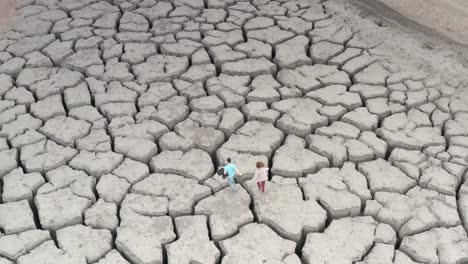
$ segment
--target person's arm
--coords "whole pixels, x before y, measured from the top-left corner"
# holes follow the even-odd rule
[[[238,171],[237,167],[235,170],[236,174],[241,175],[243,175]]]
[[[253,182],[258,178],[259,170],[257,169],[255,169],[255,171],[254,175],[252,179],[252,183]]]

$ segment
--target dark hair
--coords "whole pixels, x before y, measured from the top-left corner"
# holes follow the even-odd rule
[[[256,163],[256,167],[259,168],[257,169],[265,167],[264,163],[261,161],[257,161]]]
[[[227,158],[227,162],[230,163],[231,163],[231,158]]]

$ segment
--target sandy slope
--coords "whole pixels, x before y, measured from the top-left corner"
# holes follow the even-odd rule
[[[420,24],[430,28],[463,44],[468,44],[468,2],[464,0],[377,0],[380,2]]]

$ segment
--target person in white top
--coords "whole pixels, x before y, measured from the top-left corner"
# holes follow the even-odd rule
[[[256,181],[257,183],[257,185],[260,191],[265,192],[265,183],[268,179],[268,167],[266,167],[262,161],[258,161],[256,164],[256,168],[254,176],[252,179],[252,181]]]

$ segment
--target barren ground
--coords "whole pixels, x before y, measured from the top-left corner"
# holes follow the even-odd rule
[[[0,264],[194,264],[321,264],[356,263],[361,264],[466,263],[468,256],[468,73],[465,48],[437,36],[402,26],[357,7],[346,0],[251,0],[164,0],[18,0],[11,28],[0,35]],[[238,192],[233,192],[224,179],[214,173],[230,156],[242,174],[236,177]],[[265,193],[259,192],[252,179],[257,161],[267,163],[270,173]]]

